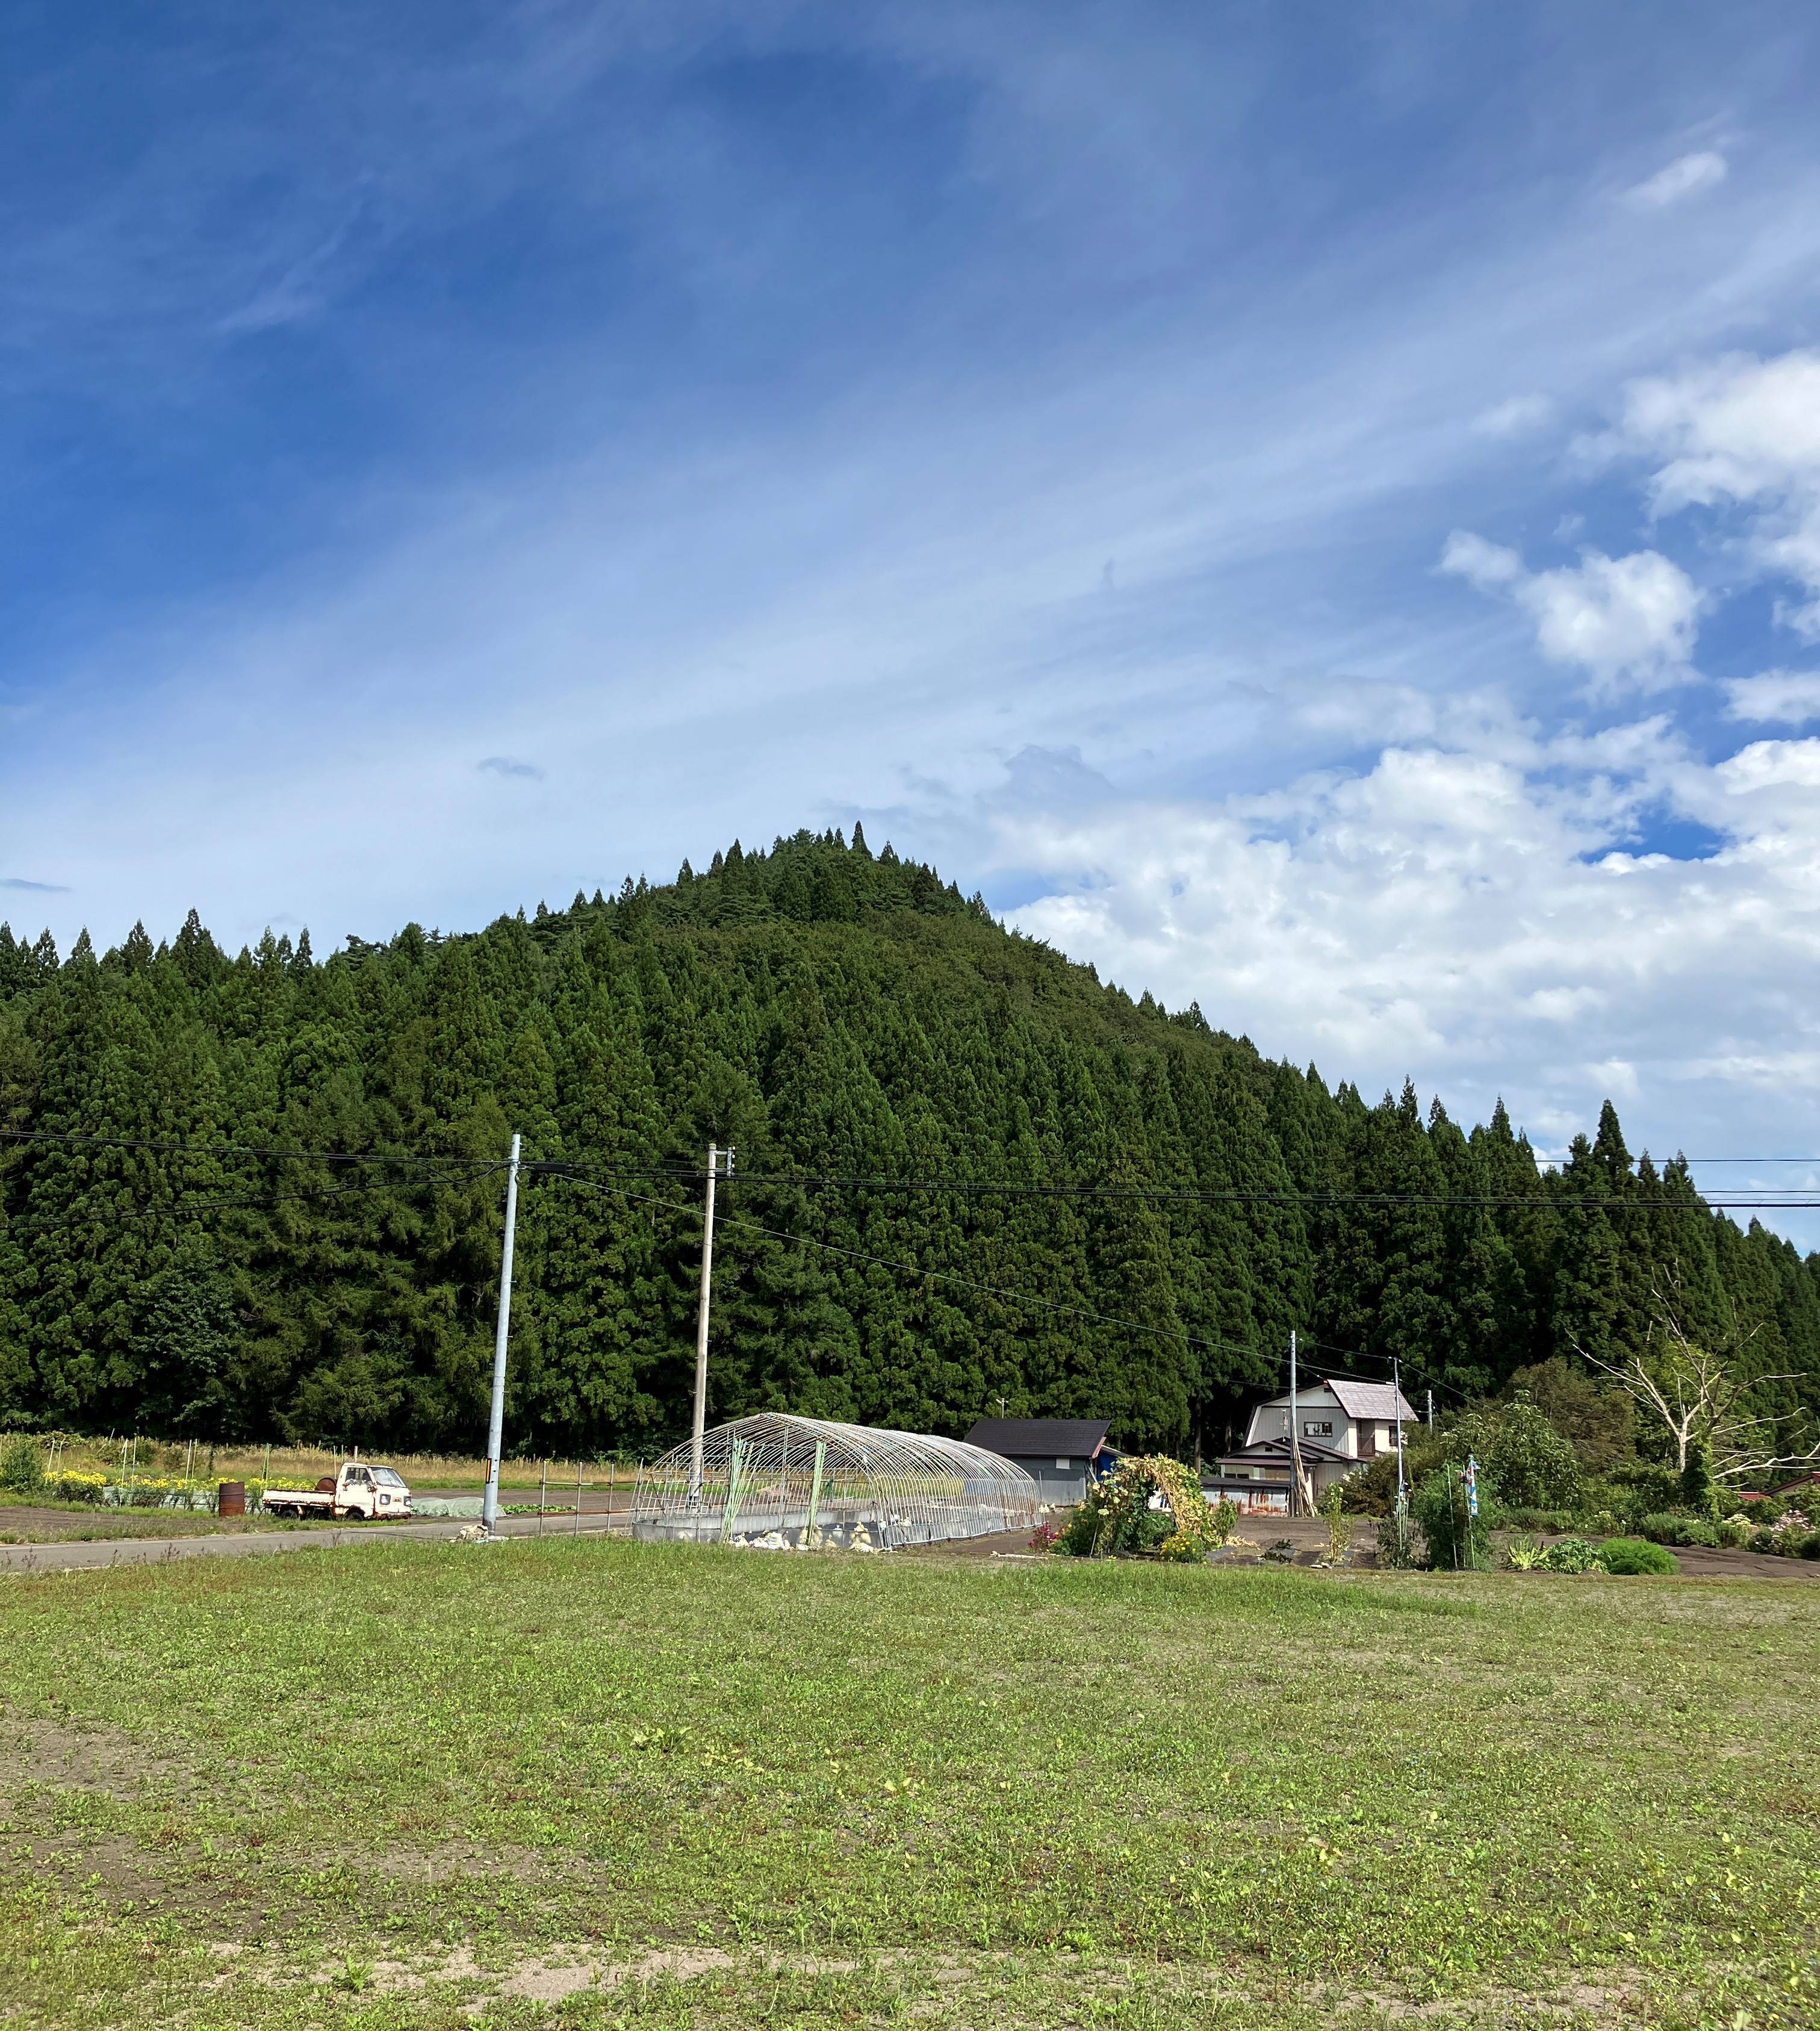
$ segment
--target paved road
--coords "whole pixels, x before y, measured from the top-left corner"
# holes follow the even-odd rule
[[[470,1525],[462,1519],[323,1529],[237,1533],[177,1537],[55,1542],[0,1546],[0,1572],[52,1573],[93,1570],[203,1557],[231,1557],[394,1541],[401,1539],[449,1541]],[[515,1537],[538,1535],[538,1518],[532,1516],[501,1518],[500,1535]],[[580,1520],[582,1533],[596,1535],[612,1526],[606,1514],[584,1515]],[[573,1511],[559,1522],[553,1516],[545,1521],[545,1535],[568,1535],[575,1530]]]

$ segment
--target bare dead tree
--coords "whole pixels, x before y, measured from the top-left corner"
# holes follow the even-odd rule
[[[1803,1452],[1788,1452],[1782,1444],[1804,1418],[1805,1413],[1748,1414],[1748,1395],[1766,1384],[1797,1378],[1785,1373],[1740,1380],[1736,1362],[1759,1329],[1741,1332],[1735,1319],[1718,1350],[1696,1341],[1685,1331],[1669,1295],[1652,1281],[1653,1317],[1647,1347],[1614,1365],[1576,1345],[1584,1359],[1611,1377],[1642,1409],[1663,1425],[1674,1448],[1677,1470],[1684,1473],[1696,1446],[1707,1448],[1715,1481],[1736,1481],[1769,1470],[1811,1463],[1820,1459],[1820,1438]]]

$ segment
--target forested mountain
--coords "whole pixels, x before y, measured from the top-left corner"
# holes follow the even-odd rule
[[[1633,1164],[1610,1106],[1562,1170],[1543,1173],[1502,1111],[1468,1133],[1406,1087],[1375,1105],[1209,1026],[1197,1008],[1171,1015],[1002,927],[929,869],[869,851],[857,829],[716,856],[712,870],[449,937],[409,926],[385,945],[352,939],[325,961],[279,937],[228,958],[193,915],[167,948],[136,932],[108,954],[1,939],[0,1161],[0,1425],[475,1448],[483,1437],[508,1133],[522,1130],[527,1158],[590,1167],[585,1176],[533,1172],[521,1200],[508,1442],[516,1450],[651,1449],[687,1429],[700,1240],[699,1172],[709,1137],[739,1149],[716,1236],[713,1414],[767,1407],[955,1433],[1003,1398],[1012,1412],[1109,1415],[1118,1439],[1182,1451],[1219,1444],[1245,1398],[1278,1382],[1292,1325],[1316,1365],[1376,1374],[1395,1351],[1408,1387],[1456,1403],[1553,1354],[1615,1355],[1640,1343],[1665,1300],[1695,1336],[1738,1346],[1772,1407],[1820,1403],[1820,1260],[1706,1208],[1680,1164]],[[361,1165],[251,1152],[355,1153]]]

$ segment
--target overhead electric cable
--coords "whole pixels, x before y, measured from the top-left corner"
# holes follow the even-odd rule
[[[399,1153],[330,1151],[251,1147],[34,1131],[0,1129],[0,1142],[77,1148],[91,1147],[196,1157],[255,1161],[446,1168],[480,1174],[504,1168],[504,1159],[456,1157],[417,1152]]]
[[[787,1172],[743,1174],[739,1182],[744,1188],[810,1189],[900,1194],[927,1193],[1014,1198],[1125,1200],[1159,1203],[1458,1208],[1619,1213],[1662,1210],[1820,1210],[1820,1186],[1807,1191],[1725,1194],[1696,1194],[1699,1206],[1680,1197],[1597,1197],[1561,1190],[1558,1172],[1539,1179],[1536,1191],[1515,1195],[1438,1193],[1375,1193],[1209,1189],[1081,1182],[1044,1183],[1025,1181]],[[426,1168],[478,1178],[504,1168],[504,1160],[413,1151],[332,1151],[190,1143],[163,1140],[0,1129],[0,1143],[107,1149],[227,1160]],[[605,1166],[563,1158],[525,1163],[524,1172],[700,1183],[704,1175],[698,1164],[679,1162],[642,1166]],[[1724,1160],[1804,1162],[1818,1159]]]
[[[200,1212],[227,1207],[266,1207],[283,1203],[364,1193],[382,1189],[378,1181],[364,1181],[355,1183],[306,1189],[287,1193],[229,1196],[203,1200],[179,1200],[158,1206],[144,1206],[125,1213],[116,1209],[104,1209],[46,1220],[0,1216],[0,1236],[20,1230],[32,1232],[92,1224],[117,1225],[125,1220],[153,1220],[169,1218],[186,1218]]]
[[[1680,1197],[1602,1198],[1552,1190],[1539,1182],[1536,1193],[1517,1196],[1442,1194],[1312,1193],[1292,1191],[1226,1191],[1086,1183],[1038,1184],[1015,1181],[840,1176],[806,1173],[741,1173],[735,1181],[741,1188],[828,1188],[857,1192],[949,1194],[1044,1199],[1092,1198],[1171,1203],[1256,1203],[1329,1206],[1419,1206],[1619,1213],[1654,1210],[1698,1211],[1699,1207]],[[1785,1194],[1714,1198],[1699,1193],[1700,1205],[1710,1209],[1820,1209],[1820,1187],[1797,1198]],[[596,1168],[572,1160],[547,1160],[524,1166],[527,1171],[574,1176],[588,1175]],[[662,1173],[694,1183],[705,1178],[699,1166]],[[639,1176],[646,1173],[605,1171],[601,1175]]]
[[[1018,1304],[1107,1324],[1126,1332],[1177,1341],[1213,1351],[1260,1354],[1264,1351],[1251,1343],[1222,1340],[1211,1340],[1180,1329],[1153,1327],[1081,1307],[1058,1303],[949,1272],[886,1258],[724,1213],[716,1220],[720,1226],[737,1228],[897,1271],[908,1276],[955,1284]],[[569,1172],[545,1168],[541,1174],[567,1178],[599,1191],[643,1202],[679,1214],[693,1210],[686,1206],[675,1205]]]

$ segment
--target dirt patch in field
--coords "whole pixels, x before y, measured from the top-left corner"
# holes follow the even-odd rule
[[[456,1989],[465,2014],[478,2016],[502,1999],[556,2005],[581,1994],[656,1981],[699,1983],[727,1991],[728,2003],[757,1983],[871,1976],[895,1992],[891,2018],[950,2019],[950,2009],[973,1989],[1000,2026],[1072,2025],[1128,2007],[1137,1996],[1167,2010],[1222,1997],[1238,2010],[1347,2025],[1471,2025],[1483,2031],[1557,2021],[1602,2026],[1633,2023],[1646,1982],[1635,1970],[1610,1970],[1524,1992],[1495,1982],[1441,1999],[1334,1984],[1290,1982],[1264,1966],[1093,1962],[1075,1952],[954,1954],[891,1947],[863,1958],[676,1945],[618,1957],[595,1947],[556,1945],[502,1966],[484,1967],[467,1947],[410,1960],[325,1963],[308,1973],[276,1970],[252,1977],[265,1987],[354,1986],[377,1996],[413,1996],[437,1987]],[[248,1973],[231,1941],[214,1948],[225,1963],[214,1988]],[[1018,2003],[1007,2010],[1007,1973],[1012,1973]]]
[[[15,1798],[28,1787],[43,1786],[118,1797],[139,1793],[151,1784],[180,1786],[184,1791],[199,1785],[202,1776],[192,1761],[173,1750],[114,1730],[74,1726],[47,1716],[24,1715],[16,1712],[0,1712],[0,1796]]]

